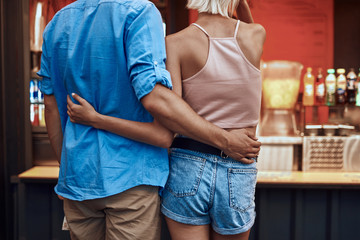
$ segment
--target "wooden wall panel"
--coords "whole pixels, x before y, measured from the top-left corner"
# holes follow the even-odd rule
[[[334,39],[334,64],[336,68],[342,67],[347,69],[351,68],[355,68],[357,74],[360,67],[360,0],[335,0],[335,4],[334,9],[335,9],[334,18],[334,32],[335,30]]]

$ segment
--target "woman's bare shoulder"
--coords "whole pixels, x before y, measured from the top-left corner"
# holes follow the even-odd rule
[[[265,37],[266,35],[266,31],[264,27],[261,24],[257,23],[249,23],[241,22],[241,27],[245,30],[250,31],[252,35],[253,34],[258,35],[260,37]]]
[[[241,21],[240,22],[239,28],[243,28],[241,29],[257,32],[264,34],[266,33],[265,29],[261,24],[257,23],[248,23]]]
[[[180,53],[186,51],[192,44],[193,39],[194,41],[193,35],[193,31],[195,30],[188,27],[176,33],[168,35],[165,37],[167,51],[175,52],[179,52]]]
[[[255,38],[257,39],[262,43],[260,44],[264,44],[266,37],[266,32],[265,28],[261,25],[256,23],[253,23],[253,33]]]
[[[179,44],[181,45],[185,45],[191,36],[191,31],[190,27],[188,27],[180,31],[166,36],[165,41],[166,39],[166,44],[174,45],[179,46]]]
[[[239,28],[238,38],[242,36],[248,39],[252,39],[252,41],[255,41],[260,43],[263,44],[265,40],[266,36],[266,31],[264,27],[260,24],[256,23],[249,23],[241,22]]]

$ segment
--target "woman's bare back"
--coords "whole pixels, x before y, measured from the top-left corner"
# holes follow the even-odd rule
[[[181,31],[166,38],[167,50],[168,57],[167,66],[172,76],[175,91],[180,95],[182,94],[182,80],[191,77],[200,71],[205,65],[207,61],[209,50],[209,41],[208,36],[197,27],[191,24],[190,26]],[[257,68],[259,69],[263,46],[265,39],[265,30],[261,25],[257,24],[240,22],[239,25],[236,39],[239,46],[248,61]],[[230,38],[234,36],[237,20],[227,18],[217,15],[203,13],[199,15],[199,19],[196,23],[206,30],[211,38]],[[256,126],[245,128],[254,135],[257,127]],[[230,131],[235,129],[227,129]]]
[[[177,33],[167,37],[167,43],[168,56],[173,57],[176,55],[181,66],[181,78],[186,79],[192,76],[201,70],[204,66],[208,57],[209,43],[208,37],[198,28],[191,24],[190,26]],[[265,38],[265,30],[261,25],[252,23],[251,24],[240,22],[238,32],[236,37],[240,48],[249,62],[259,69],[260,65],[260,60],[262,53],[262,49]],[[237,21],[236,19],[231,19],[216,15],[206,14],[200,14],[197,23],[207,31],[212,38],[220,38],[233,37]]]

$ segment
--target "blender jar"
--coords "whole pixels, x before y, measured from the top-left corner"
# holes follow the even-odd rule
[[[262,116],[259,126],[260,124],[259,134],[265,136],[290,136],[297,135],[297,130],[295,118],[294,109],[299,93],[301,72],[304,66],[298,62],[281,60],[273,60],[275,61],[262,62],[261,66],[262,82],[262,92],[263,96],[262,103]]]

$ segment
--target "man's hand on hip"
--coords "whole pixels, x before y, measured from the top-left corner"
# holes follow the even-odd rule
[[[223,150],[225,154],[234,159],[243,163],[248,163],[246,164],[252,163],[255,161],[249,158],[252,158],[257,157],[259,153],[261,144],[253,134],[251,133],[246,129],[236,129],[238,130],[233,130],[229,131],[229,141],[227,147]]]

